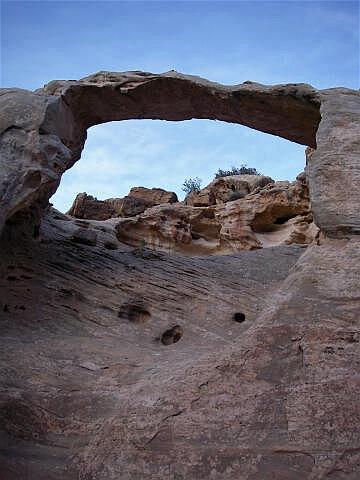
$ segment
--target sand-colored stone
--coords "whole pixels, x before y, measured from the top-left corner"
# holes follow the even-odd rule
[[[228,196],[231,188],[224,188],[224,182],[215,181],[203,189],[203,193],[214,191],[218,194],[216,202],[207,202],[210,206],[195,206],[179,203],[154,207],[133,218],[119,220],[116,226],[117,234],[119,240],[135,247],[143,243],[150,248],[161,251],[193,255],[220,254],[235,253],[242,250],[251,250],[259,248],[293,243],[310,244],[317,235],[318,229],[313,223],[306,183],[298,180],[294,182],[268,182],[262,187],[258,186],[238,200],[229,201]],[[237,182],[238,188],[249,184],[244,180],[226,177],[227,184]],[[199,198],[205,198],[200,191]],[[258,177],[261,185],[261,178],[267,177]]]
[[[81,219],[104,220],[116,217],[129,217],[137,215],[145,211],[147,208],[164,203],[172,203],[177,202],[177,197],[175,193],[158,188],[149,189],[144,187],[135,187],[130,190],[128,195],[122,198],[112,198],[104,200],[99,200],[84,192],[77,195],[71,207],[67,213],[72,216]]]
[[[256,188],[265,186],[266,184],[275,182],[270,177],[253,175],[234,175],[214,179],[210,184],[198,192],[194,191],[187,195],[184,202],[186,205],[197,206],[208,206],[235,200],[244,197]]]

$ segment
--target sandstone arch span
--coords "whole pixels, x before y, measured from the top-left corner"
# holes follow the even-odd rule
[[[86,129],[93,125],[116,120],[148,118],[176,121],[194,118],[213,119],[240,124],[318,149],[309,158],[309,175],[310,191],[315,221],[321,229],[331,235],[360,231],[357,209],[360,194],[353,184],[360,177],[358,159],[360,147],[356,139],[360,129],[360,123],[357,115],[360,99],[359,92],[343,89],[317,90],[307,84],[293,84],[270,86],[249,82],[233,86],[227,86],[172,71],[162,74],[135,71],[122,73],[102,72],[77,80],[53,81],[35,92],[17,89],[1,89],[0,106],[3,113],[0,122],[1,143],[0,148],[2,176],[0,186],[1,204],[0,227],[17,212],[30,208],[40,211],[58,187],[62,174],[79,159],[86,139]]]

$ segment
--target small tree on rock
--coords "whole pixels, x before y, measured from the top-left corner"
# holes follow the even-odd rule
[[[182,189],[186,194],[188,194],[192,192],[199,192],[201,188],[201,186],[202,180],[198,177],[194,177],[196,178],[189,178],[184,181]]]

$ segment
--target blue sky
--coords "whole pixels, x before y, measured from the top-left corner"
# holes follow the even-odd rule
[[[305,82],[320,88],[339,86],[359,89],[359,3],[352,1],[231,1],[166,1],[158,2],[88,1],[58,1],[1,1],[1,86],[34,89],[53,79],[77,79],[100,70],[120,71],[139,70],[162,72],[174,69],[184,73],[199,75],[218,82],[230,84],[251,80],[267,84]],[[141,120],[109,123],[89,129],[87,143],[81,159],[63,178],[60,188],[52,200],[57,208],[64,211],[69,207],[76,193],[85,191],[100,198],[125,195],[132,186],[163,187],[180,193],[184,178],[198,176],[207,184],[217,169],[245,163],[276,179],[293,179],[304,167],[304,147],[296,144],[237,125],[201,120],[170,122]]]

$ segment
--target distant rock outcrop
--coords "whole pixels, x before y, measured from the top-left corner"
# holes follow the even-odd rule
[[[159,189],[132,188],[128,196],[100,201],[84,193],[77,196],[68,214],[77,218],[93,220],[103,220],[120,217],[116,223],[117,238],[122,242],[135,247],[142,244],[155,250],[193,255],[222,254],[292,243],[311,244],[318,232],[318,228],[314,225],[310,206],[308,190],[304,175],[299,175],[295,182],[275,182],[270,177],[251,175],[238,175],[216,179],[199,192],[194,192],[187,196],[184,202],[178,202],[174,193]]]
[[[185,204],[195,206],[208,206],[235,200],[244,197],[258,187],[263,187],[269,183],[274,183],[274,180],[267,176],[247,175],[233,175],[231,176],[221,177],[214,180],[207,186],[198,192],[194,191],[187,195],[185,199]]]
[[[176,194],[159,188],[154,188],[150,189],[142,187],[135,187],[130,190],[128,195],[123,198],[112,198],[104,200],[99,200],[90,195],[83,193],[78,194],[68,212],[69,215],[81,219],[104,220],[115,217],[131,217],[140,214],[150,207],[164,203],[173,203],[178,201]]]
[[[190,194],[183,203],[177,203],[170,205],[162,205],[148,209],[136,217],[120,220],[116,225],[118,240],[136,247],[142,241],[150,248],[164,251],[195,255],[234,253],[240,251],[293,243],[310,244],[319,230],[313,223],[306,183],[300,180],[293,182],[275,182],[268,177],[240,175],[217,179],[199,192]],[[235,193],[235,200],[231,195]]]

